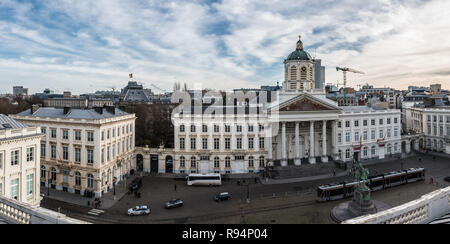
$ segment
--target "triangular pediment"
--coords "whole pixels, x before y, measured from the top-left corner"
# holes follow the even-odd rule
[[[337,107],[332,105],[320,100],[320,99],[316,98],[313,96],[306,94],[302,94],[287,101],[280,104],[278,111],[283,112],[311,112],[328,111],[332,111],[341,110]]]

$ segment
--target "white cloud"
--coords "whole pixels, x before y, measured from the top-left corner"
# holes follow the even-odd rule
[[[125,85],[128,73],[132,72],[145,83],[153,83],[164,89],[170,90],[174,81],[187,82],[192,88],[194,83],[199,82],[205,87],[224,89],[244,87],[254,87],[283,79],[282,61],[295,47],[298,34],[302,35],[305,46],[327,66],[327,83],[343,79],[334,66],[348,66],[365,71],[366,75],[349,75],[350,84],[355,85],[367,82],[382,86],[386,84],[400,89],[412,84],[425,85],[429,83],[441,82],[445,88],[450,89],[449,75],[450,31],[445,10],[450,8],[449,1],[439,0],[426,2],[414,1],[301,1],[295,0],[273,1],[256,1],[226,0],[210,4],[205,1],[133,1],[105,0],[91,1],[61,0],[43,1],[38,11],[29,3],[21,3],[10,0],[0,0],[0,8],[7,6],[11,16],[0,18],[0,84],[11,89],[13,85],[22,84],[32,88],[32,92],[39,92],[45,87],[53,85],[59,89],[71,88],[73,92],[89,92],[114,86],[119,89]]]

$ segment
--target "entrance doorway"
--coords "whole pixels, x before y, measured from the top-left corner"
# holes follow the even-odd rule
[[[173,173],[173,160],[172,156],[166,156],[165,165],[165,172],[168,173]]]
[[[151,173],[158,173],[158,164],[159,158],[158,160],[158,155],[151,155],[151,160],[150,164],[151,170],[150,168]]]
[[[143,160],[143,155],[139,154],[137,154],[136,159],[136,164],[137,170],[138,172],[142,172],[144,167],[143,162],[144,158]]]

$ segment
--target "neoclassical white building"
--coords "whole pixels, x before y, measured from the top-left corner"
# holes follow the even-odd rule
[[[422,145],[420,145],[422,149],[435,150],[433,151],[444,152],[450,155],[450,106],[432,107],[423,107],[417,106],[410,109],[411,110],[410,115],[407,119],[411,120],[412,130],[417,133],[422,134],[423,140]]]
[[[135,115],[126,113],[114,107],[98,107],[91,109],[82,109],[39,107],[34,105],[32,108],[11,117],[25,124],[40,127],[43,137],[39,144],[39,153],[41,160],[40,179],[41,185],[72,193],[83,195],[94,195],[98,197],[112,189],[114,183],[122,180],[125,174],[129,174],[131,170],[136,170],[136,165],[134,153],[135,143]]]
[[[39,170],[40,164],[40,156],[39,147],[42,135],[39,127],[32,126],[28,126],[5,115],[0,114],[0,196],[4,196],[10,198],[36,206],[39,206],[41,200],[40,193],[39,182],[40,174]]]
[[[206,107],[202,105],[190,107],[190,104],[181,105],[172,116],[175,132],[175,144],[173,162],[169,162],[175,173],[240,173],[257,172],[269,165],[294,165],[324,163],[334,160],[351,161],[354,156],[364,160],[385,158],[385,155],[401,154],[401,110],[364,107],[339,107],[336,102],[326,98],[324,88],[316,89],[314,77],[315,60],[303,49],[303,43],[299,39],[295,49],[284,62],[285,68],[285,78],[282,89],[268,95],[262,91],[257,94],[232,94]],[[149,164],[144,162],[144,168],[149,171]],[[160,173],[168,171],[164,169],[158,169]]]

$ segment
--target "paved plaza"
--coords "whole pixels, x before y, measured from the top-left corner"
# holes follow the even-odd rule
[[[236,178],[223,182],[223,186],[215,187],[197,187],[187,186],[184,181],[176,181],[169,178],[150,176],[144,177],[141,192],[141,198],[137,198],[133,195],[125,194],[99,216],[88,215],[87,213],[91,208],[67,203],[53,199],[44,199],[42,206],[51,208],[61,207],[61,211],[73,217],[96,223],[334,223],[330,216],[330,210],[335,206],[349,199],[323,203],[316,203],[316,188],[320,185],[335,182],[341,182],[350,178],[349,174],[340,174],[334,177],[329,173],[329,177],[282,184],[269,184],[265,185],[250,178],[238,185]],[[443,181],[444,177],[450,175],[450,158],[437,157],[433,160],[433,155],[420,155],[404,159],[372,164],[367,164],[371,174],[375,174],[414,167],[426,167],[426,181],[409,184],[373,193],[373,199],[383,202],[393,207],[418,198],[422,195],[443,187],[449,186],[450,183]],[[143,203],[151,208],[151,214],[147,216],[129,217],[126,214],[127,209]],[[184,202],[184,207],[167,211],[164,207],[164,203],[173,198],[181,198]],[[228,192],[234,197],[230,200],[218,203],[214,201],[215,195],[221,192]],[[430,176],[434,178],[434,184],[429,183]]]

